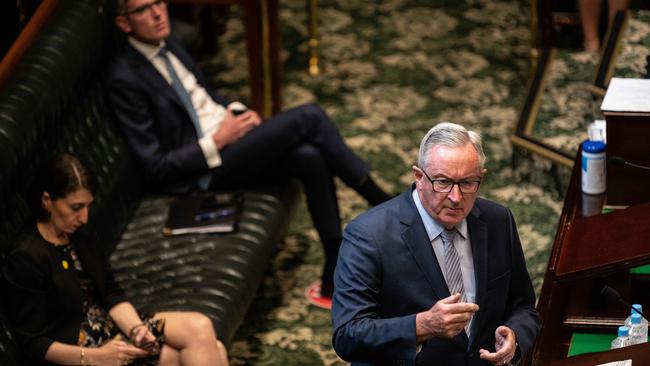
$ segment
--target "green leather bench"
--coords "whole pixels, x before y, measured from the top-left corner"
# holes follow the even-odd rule
[[[295,183],[244,192],[242,219],[237,232],[223,235],[194,235],[163,237],[161,232],[171,198],[147,194],[135,162],[112,120],[102,80],[104,68],[118,42],[109,9],[110,0],[62,0],[0,93],[0,255],[6,254],[20,228],[31,218],[24,199],[29,185],[41,165],[56,151],[69,151],[84,158],[98,175],[99,187],[89,223],[98,233],[101,240],[97,249],[109,257],[119,280],[136,307],[145,310],[189,310],[203,312],[211,318],[220,338],[228,346],[242,321],[286,228],[298,191]],[[20,350],[6,325],[9,315],[0,311],[0,365],[23,365]]]

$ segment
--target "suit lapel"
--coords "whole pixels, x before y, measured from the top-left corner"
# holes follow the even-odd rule
[[[412,189],[404,193],[400,208],[400,219],[404,228],[401,234],[403,240],[421,271],[424,275],[435,294],[437,300],[450,296],[443,274],[439,265],[425,229],[412,197]]]
[[[137,72],[148,85],[154,90],[158,91],[170,99],[185,111],[185,108],[181,100],[173,89],[160,73],[147,58],[129,44],[126,44],[126,51],[127,59],[132,66],[137,70]]]
[[[488,230],[487,225],[483,221],[479,219],[480,211],[475,205],[467,219],[469,236],[471,243],[476,285],[476,302],[481,309],[485,304],[487,288],[488,251]],[[480,321],[480,316],[481,312],[479,311],[473,320],[470,343],[474,340]]]

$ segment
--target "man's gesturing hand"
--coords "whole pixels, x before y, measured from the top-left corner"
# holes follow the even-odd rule
[[[472,316],[479,308],[477,304],[459,302],[461,297],[460,294],[454,294],[447,298],[440,300],[433,305],[431,309],[417,314],[416,317],[416,331],[417,341],[420,342],[433,337],[452,338],[461,332]]]
[[[505,326],[499,326],[495,332],[495,348],[496,352],[492,353],[484,349],[479,349],[480,358],[484,359],[490,362],[494,365],[504,365],[511,361],[515,355],[516,349],[516,336],[513,330]]]

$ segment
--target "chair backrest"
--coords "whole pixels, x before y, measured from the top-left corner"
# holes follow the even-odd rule
[[[63,0],[0,93],[0,198],[3,203],[0,207],[0,251],[6,252],[16,234],[31,217],[24,198],[41,165],[57,152],[65,151],[73,153],[86,161],[98,176],[99,186],[91,220],[102,223],[95,228],[105,235],[105,242],[115,244],[135,205],[140,199],[143,189],[141,177],[136,172],[133,158],[113,122],[102,81],[104,69],[120,37],[116,35],[110,16],[110,0]]]

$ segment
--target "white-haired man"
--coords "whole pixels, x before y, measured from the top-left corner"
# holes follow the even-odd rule
[[[457,366],[502,365],[520,360],[532,344],[538,330],[538,317],[535,307],[535,296],[527,270],[514,219],[508,209],[493,202],[476,197],[485,173],[484,165],[485,159],[479,135],[453,123],[440,123],[431,129],[421,141],[418,165],[412,167],[416,182],[403,194],[368,211],[351,222],[345,230],[335,274],[335,291],[333,299],[333,343],[338,355],[356,365],[432,365]]]

